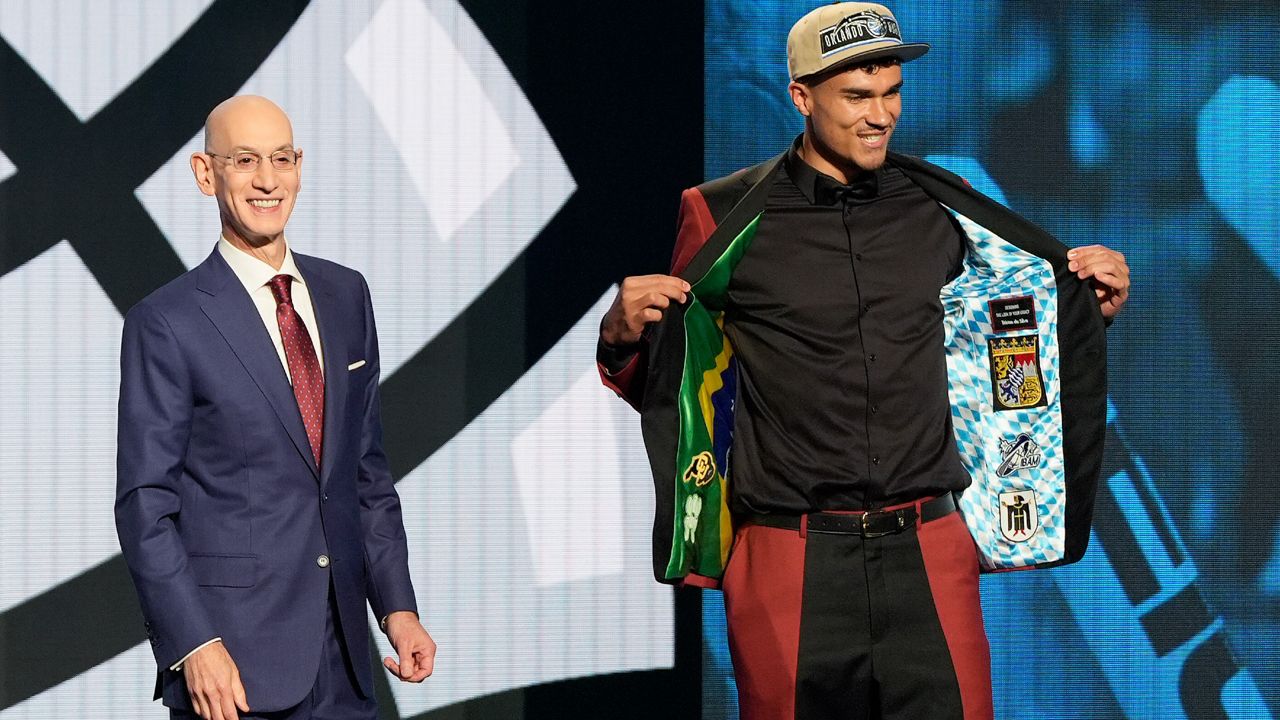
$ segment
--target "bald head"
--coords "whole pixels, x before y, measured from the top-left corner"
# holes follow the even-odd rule
[[[219,104],[208,116],[205,126],[205,151],[191,154],[190,164],[198,187],[204,194],[216,197],[222,222],[223,237],[246,252],[263,253],[262,258],[279,268],[284,252],[283,234],[300,186],[302,151],[294,147],[292,128],[288,116],[274,103],[263,97],[246,95],[231,98]]]
[[[208,115],[204,128],[205,151],[228,154],[233,149],[257,138],[270,138],[274,143],[285,137],[286,144],[292,144],[292,128],[288,117],[280,107],[270,100],[261,96],[246,95],[229,98],[218,105]]]

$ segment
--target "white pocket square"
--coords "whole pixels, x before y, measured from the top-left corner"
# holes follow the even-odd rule
[[[360,360],[355,362],[348,365],[348,370],[351,371],[358,369],[366,364],[366,360]]]

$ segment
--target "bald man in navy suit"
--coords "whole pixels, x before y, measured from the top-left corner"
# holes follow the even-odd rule
[[[436,645],[418,620],[400,504],[381,445],[378,345],[369,291],[361,274],[330,262],[292,252],[283,234],[300,186],[302,151],[294,148],[291,124],[283,111],[264,97],[232,97],[213,110],[205,127],[205,150],[190,160],[199,190],[218,199],[222,233],[213,252],[200,265],[150,295],[127,313],[122,341],[116,522],[122,550],[134,580],[158,668],[156,692],[175,718],[376,718],[365,605],[368,601],[400,659],[385,658],[384,665],[403,681],[420,682],[432,672]]]

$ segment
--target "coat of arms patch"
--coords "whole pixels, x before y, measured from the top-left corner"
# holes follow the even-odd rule
[[[993,409],[1003,411],[1043,406],[1047,404],[1045,385],[1041,371],[1039,353],[1039,337],[1034,335],[988,339],[988,345],[992,384]]]
[[[1025,542],[1033,536],[1039,528],[1038,506],[1033,489],[1001,493],[999,498],[1000,529],[1003,537],[1011,542]]]

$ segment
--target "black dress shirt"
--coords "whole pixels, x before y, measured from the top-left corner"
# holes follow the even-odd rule
[[[899,170],[886,166],[844,185],[808,166],[793,149],[772,186],[761,225],[731,280],[724,325],[739,362],[740,376],[730,468],[734,512],[802,512],[874,508],[967,487],[970,481],[961,463],[952,434],[940,289],[959,272],[964,250],[962,235],[950,215]]]

